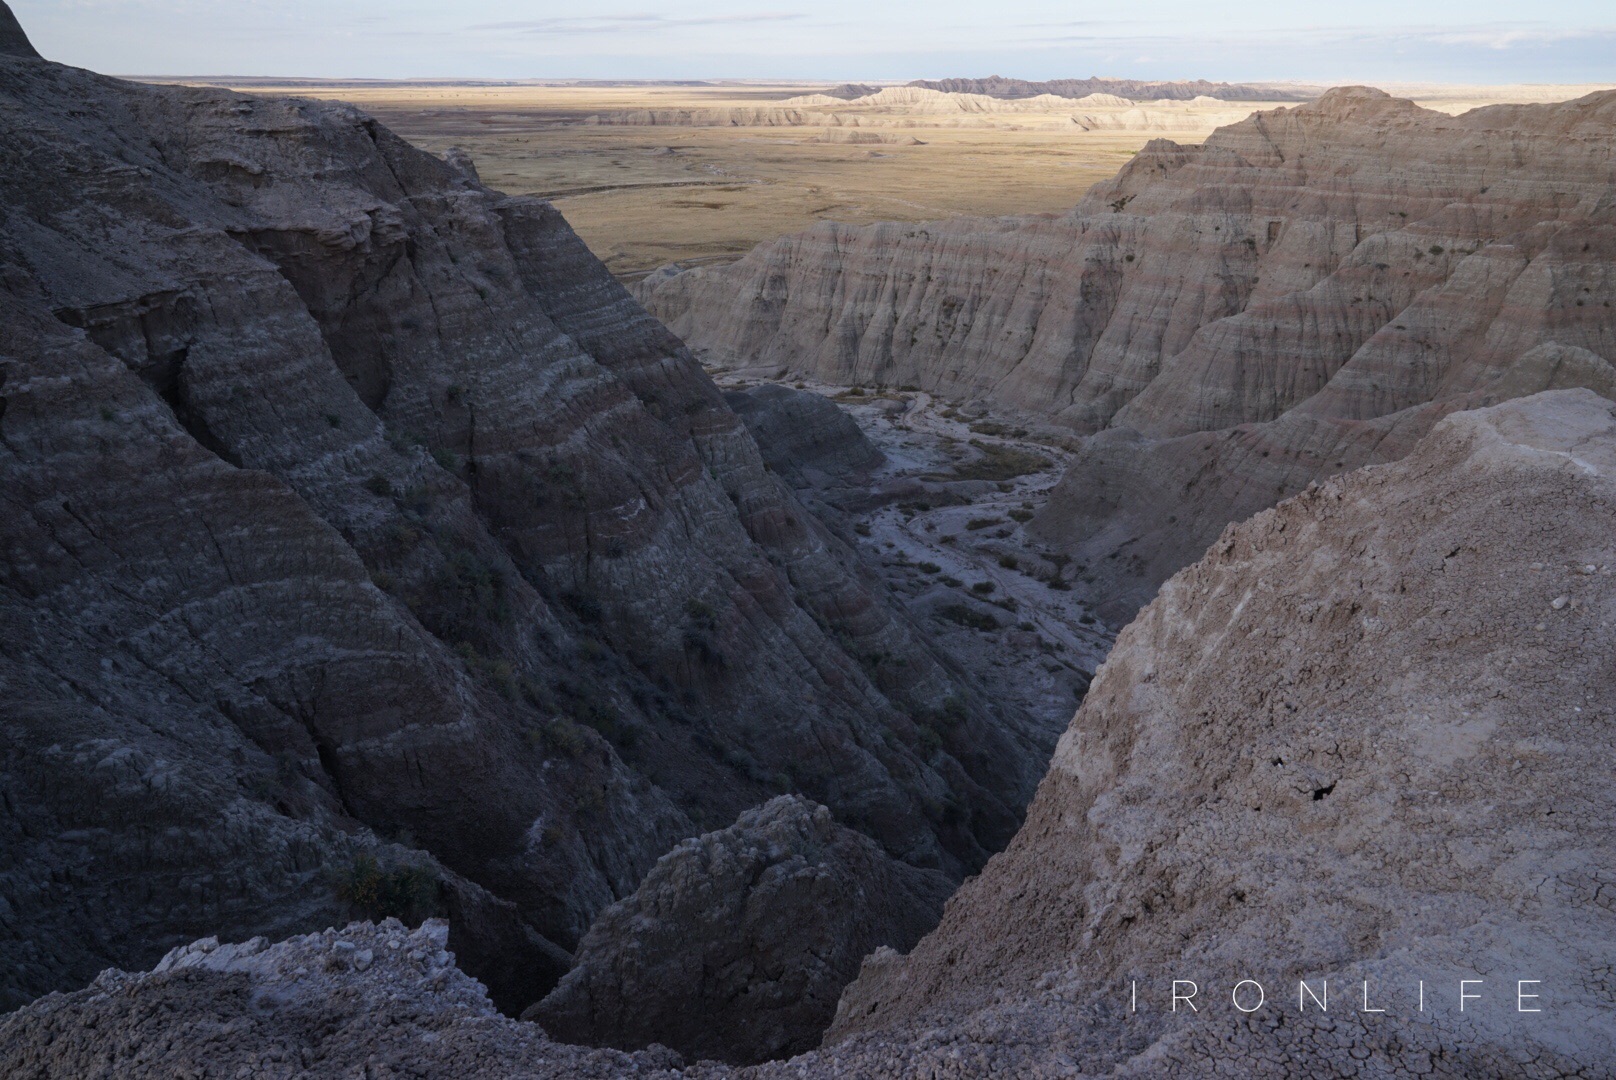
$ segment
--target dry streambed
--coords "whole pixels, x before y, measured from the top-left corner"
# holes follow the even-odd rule
[[[789,385],[835,399],[887,459],[870,477],[868,498],[837,500],[846,514],[849,537],[927,628],[933,640],[960,665],[979,674],[1002,701],[1019,705],[1049,727],[1052,737],[1064,729],[1116,634],[1083,603],[1081,568],[1027,534],[1024,525],[1044,503],[1071,455],[1057,443],[990,415],[982,403],[952,404],[925,392],[836,386],[798,381]],[[751,381],[713,371],[721,386],[744,387]]]

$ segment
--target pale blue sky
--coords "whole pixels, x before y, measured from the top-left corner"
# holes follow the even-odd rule
[[[1067,0],[931,0],[925,3],[866,0],[684,0],[677,4],[654,0],[463,0],[457,3],[367,0],[10,0],[41,53],[54,59],[112,73],[385,77],[460,76],[499,78],[706,78],[900,79],[993,73],[1030,78],[1106,75],[1138,78],[1293,79],[1309,81],[1616,82],[1616,4],[1611,0],[1349,0],[1327,5],[1254,0],[1232,5],[1198,0]]]

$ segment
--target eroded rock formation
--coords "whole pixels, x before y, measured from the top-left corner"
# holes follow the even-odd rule
[[[682,1063],[658,1047],[637,1055],[551,1044],[535,1026],[502,1018],[446,960],[440,927],[356,926],[271,947],[198,942],[143,977],[109,972],[86,991],[48,997],[0,1021],[0,1066],[10,1075],[49,1077],[174,1075],[182,1064],[273,1070],[417,1067],[452,1075],[774,1077],[1182,1076],[1609,1077],[1616,1055],[1609,943],[1616,935],[1611,889],[1612,750],[1616,583],[1616,405],[1585,390],[1551,393],[1447,418],[1403,461],[1330,480],[1228,531],[1202,561],[1178,574],[1121,637],[1071,726],[1017,840],[951,900],[940,927],[907,956],[880,949],[843,997],[826,1048],[747,1070]],[[1201,1010],[1170,1009],[1173,978],[1194,981]],[[1230,990],[1247,977],[1265,984],[1260,1006],[1250,985],[1236,1010]],[[729,849],[709,838],[663,865]],[[1296,1007],[1302,980],[1316,997]],[[696,893],[656,891],[681,904]]]
[[[825,127],[829,141],[854,142],[898,141],[901,136],[863,130],[870,128],[943,127],[988,127],[1034,123],[1087,130],[1202,132],[1242,119],[1251,109],[1205,95],[1140,103],[1114,95],[1092,94],[1075,98],[1046,93],[1033,96],[992,96],[976,93],[950,92],[913,85],[886,87],[852,99],[821,93],[797,96],[767,105],[688,109],[622,109],[585,117],[584,124],[598,125],[714,127]]]
[[[1323,476],[1402,455],[1443,414],[1549,388],[1581,385],[1609,393],[1616,356],[1616,226],[1613,175],[1616,92],[1555,105],[1493,106],[1451,118],[1365,88],[1346,88],[1303,106],[1257,114],[1194,147],[1156,141],[1067,216],[851,227],[828,223],[761,247],[736,264],[647,278],[641,298],[713,364],[805,373],[833,383],[912,384],[1094,436],[1035,528],[1073,554],[1078,575],[1114,622],[1124,622],[1169,574],[1198,556],[1227,522],[1248,516]]]
[[[200,1076],[310,1077],[369,1076],[451,1076],[474,1080],[651,1077],[680,1076],[680,1057],[662,1048],[635,1054],[557,1045],[536,1026],[507,1019],[494,1008],[483,987],[460,971],[447,947],[450,929],[438,919],[412,932],[391,918],[379,925],[364,922],[271,944],[260,938],[224,946],[214,937],[177,947],[143,976],[109,969],[82,992],[51,995],[0,1020],[0,1069],[9,1077],[49,1080]]]
[[[0,1003],[13,1006],[51,988],[82,985],[108,964],[139,967],[192,936],[280,936],[344,921],[349,911],[449,915],[459,957],[507,1009],[520,1009],[551,986],[595,913],[629,893],[670,844],[785,790],[803,790],[902,859],[959,876],[1009,839],[1053,743],[1001,724],[967,673],[939,659],[880,585],[765,469],[754,441],[685,348],[617,285],[548,204],[486,190],[460,155],[440,162],[348,106],[125,83],[37,59],[20,39],[0,54],[0,470],[0,680],[7,706],[0,732]],[[944,708],[967,716],[949,753],[922,742],[917,724]]]
[[[868,839],[834,823],[828,809],[788,795],[744,814],[731,828],[686,841],[659,861],[636,893],[601,913],[578,948],[573,969],[549,996],[525,1014],[560,1041],[636,1049],[663,1043],[693,1060],[711,1059],[744,1064],[782,1058],[814,1047],[832,1017],[842,988],[857,974],[862,957],[882,946],[906,952],[937,920],[954,884],[943,875],[894,862]]]
[[[765,464],[797,487],[851,482],[882,464],[883,456],[849,415],[822,395],[792,389],[775,383],[761,383],[749,389],[725,393],[725,403],[741,417],[757,443]]]
[[[1609,943],[1616,931],[1610,893],[1616,789],[1590,780],[1615,768],[1616,676],[1608,661],[1616,634],[1616,405],[1586,390],[1545,394],[1447,418],[1403,461],[1334,479],[1226,531],[1203,560],[1175,576],[1122,634],[1068,730],[1016,842],[952,900],[942,925],[906,958],[878,955],[844,997],[829,1042],[876,1029],[892,1040],[943,1027],[962,1057],[1024,1073],[1033,1062],[1077,1061],[1084,1072],[1121,1076],[1209,1076],[1218,1062],[1240,1062],[1243,1076],[1609,1075],[1616,1053]],[[1271,1006],[1245,1017],[1229,1003],[1232,986],[1246,977],[1265,983]],[[1168,1011],[1173,978],[1199,983],[1201,1012]],[[1296,1008],[1299,980],[1336,995],[1328,1014]],[[1518,979],[1544,994],[1541,1015],[1518,1012]],[[949,1049],[942,1045],[911,1058],[920,1073]],[[1458,979],[1481,997],[1460,1013]],[[1142,1006],[1129,1012],[1133,980]]]

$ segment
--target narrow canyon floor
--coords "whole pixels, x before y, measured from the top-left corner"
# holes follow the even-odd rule
[[[1116,635],[1084,603],[1083,569],[1025,533],[1024,524],[1040,509],[1069,461],[1070,453],[1054,441],[994,418],[982,403],[955,404],[926,392],[831,385],[795,380],[783,384],[835,400],[887,459],[871,476],[868,490],[826,492],[821,512],[845,527],[867,561],[925,625],[926,634],[959,664],[982,677],[999,701],[1020,706],[1056,735],[1066,726]],[[715,369],[708,372],[723,390],[742,390],[759,385],[759,379]]]

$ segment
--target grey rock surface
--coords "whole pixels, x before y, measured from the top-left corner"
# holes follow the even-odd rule
[[[1588,391],[1553,392],[1447,418],[1404,460],[1335,479],[1229,530],[1204,560],[1180,573],[1124,633],[1096,679],[1014,844],[950,900],[941,925],[907,956],[879,948],[842,998],[825,1047],[744,1070],[701,1062],[676,1072],[693,1080],[856,1077],[1288,1077],[1607,1078],[1616,1075],[1610,886],[1613,752],[1611,652],[1616,636],[1616,406]],[[552,1044],[536,1026],[503,1018],[443,959],[441,928],[391,960],[374,939],[401,934],[396,924],[315,936],[272,949],[199,942],[143,977],[109,973],[84,992],[50,996],[0,1020],[0,1069],[30,1079],[175,1076],[175,1063],[228,1075],[347,1076],[363,1062],[378,1075],[537,1076],[670,1075],[682,1064],[661,1048],[638,1055]],[[1242,977],[1263,981],[1267,1000],[1247,1016],[1226,996]],[[1167,1009],[1173,978],[1195,980],[1202,1010]],[[668,857],[671,869],[732,850],[707,838]],[[1329,1011],[1293,1008],[1302,979],[1329,1000]],[[1519,1013],[1519,979],[1537,982],[1541,1013]],[[1459,1010],[1458,979],[1477,979],[1468,1009]],[[694,899],[695,888],[644,893]],[[630,960],[631,929],[613,955]]]
[[[460,1077],[466,1080],[537,1080],[543,1078],[671,1077],[681,1074],[679,1055],[662,1048],[636,1054],[563,1046],[549,1041],[537,1026],[510,1020],[496,1010],[482,985],[460,972],[447,948],[448,927],[432,919],[413,932],[394,919],[379,924],[357,923],[272,944],[260,938],[223,946],[213,937],[172,949],[148,974],[133,975],[111,968],[80,992],[50,995],[22,1011],[0,1018],[0,1073],[17,1080],[113,1080],[153,1077],[251,1077],[257,1080],[340,1077]]]
[[[763,465],[754,441],[679,340],[633,303],[548,203],[486,190],[465,161],[440,162],[348,105],[138,85],[27,57],[14,46],[0,60],[0,562],[0,953],[0,1008],[86,982],[107,965],[140,967],[197,935],[282,937],[363,915],[449,915],[459,958],[512,1011],[543,996],[598,910],[629,894],[671,844],[786,789],[805,791],[900,858],[960,877],[1010,838],[1054,741],[1023,738],[959,667],[939,659],[909,617]],[[958,698],[968,715],[952,754],[924,745],[916,722]]]
[[[793,389],[776,383],[762,383],[747,389],[725,392],[725,402],[743,421],[757,443],[765,464],[795,487],[845,485],[861,481],[867,486],[869,473],[881,465],[885,457],[864,434],[855,420],[823,395]]]
[[[867,838],[836,824],[827,808],[787,795],[742,815],[733,827],[685,841],[658,862],[635,893],[602,912],[575,952],[575,966],[550,995],[523,1015],[562,1041],[638,1050],[654,1043],[671,1047],[689,1058],[747,1064],[785,1057],[816,1046],[844,986],[857,974],[862,957],[882,946],[906,951],[935,924],[954,885],[939,872],[918,869],[892,860]]]

